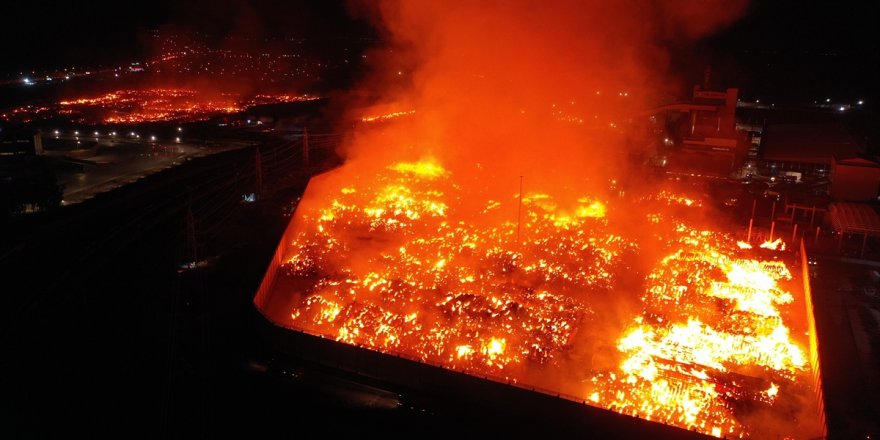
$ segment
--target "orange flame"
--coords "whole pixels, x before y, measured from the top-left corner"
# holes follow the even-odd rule
[[[505,378],[524,382],[529,364],[558,368],[581,330],[588,327],[597,311],[590,295],[610,295],[626,271],[626,256],[639,250],[640,243],[617,235],[607,203],[586,195],[569,206],[547,193],[527,192],[522,196],[522,237],[517,241],[517,222],[500,214],[519,201],[517,195],[501,201],[491,200],[473,211],[448,169],[433,160],[395,163],[383,168],[372,183],[340,185],[330,200],[315,206],[300,204],[302,227],[291,247],[285,268],[291,277],[313,280],[313,287],[296,301],[288,325],[331,336],[341,341],[408,356],[481,375],[505,373]],[[728,403],[734,399],[772,404],[779,398],[779,384],[799,381],[808,371],[804,350],[793,339],[782,310],[795,300],[785,286],[793,278],[786,264],[778,260],[765,261],[743,257],[733,238],[650,213],[644,225],[668,251],[646,276],[641,302],[643,309],[615,340],[621,362],[614,367],[590,372],[585,400],[610,409],[714,435],[748,435],[748,430]],[[662,203],[680,199],[669,193],[652,199]],[[691,210],[700,204],[682,203]]]

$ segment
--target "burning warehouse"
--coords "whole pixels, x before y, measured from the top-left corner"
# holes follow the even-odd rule
[[[475,376],[474,389],[494,382],[580,404],[595,423],[645,427],[645,419],[659,433],[674,427],[718,437],[753,438],[812,437],[823,433],[813,379],[817,374],[809,323],[811,313],[794,257],[742,241],[720,229],[709,205],[679,188],[640,184],[642,170],[625,160],[628,116],[648,106],[657,75],[647,67],[660,56],[652,38],[696,38],[731,20],[741,7],[721,3],[685,14],[648,2],[632,2],[631,8],[584,7],[579,1],[537,11],[517,2],[443,7],[415,2],[387,2],[374,11],[405,55],[379,55],[381,66],[407,78],[373,78],[400,108],[385,117],[365,117],[346,143],[347,165],[311,181],[255,299],[256,306],[279,331],[298,335],[290,342],[321,350],[289,349],[313,360],[415,388],[430,388],[433,381]],[[651,25],[658,14],[665,23]]]
[[[646,212],[639,222],[642,236],[618,235],[619,212],[625,212],[627,201],[579,197],[572,211],[566,211],[551,195],[525,192],[521,200],[487,201],[483,210],[468,212],[449,172],[434,162],[392,164],[371,183],[341,187],[331,200],[324,199],[330,185],[360,181],[342,169],[313,180],[256,300],[261,311],[276,325],[436,366],[512,384],[549,390],[591,405],[717,436],[739,436],[821,432],[821,427],[797,422],[797,412],[813,409],[809,343],[805,338],[804,298],[791,262],[777,255],[757,253],[728,235],[696,227],[671,212],[702,209],[694,200],[664,192],[644,196],[639,200]],[[633,273],[646,274],[635,281]]]

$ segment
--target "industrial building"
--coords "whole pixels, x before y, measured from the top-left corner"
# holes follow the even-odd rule
[[[827,123],[799,123],[769,124],[764,128],[759,156],[762,166],[768,168],[772,174],[792,171],[815,176],[826,176],[831,169],[833,161],[858,157],[863,151],[841,123]]]
[[[526,417],[538,423],[552,424],[555,430],[587,432],[605,438],[688,438],[697,434],[687,430],[660,423],[653,418],[646,420],[637,413],[599,407],[593,397],[568,395],[559,391],[531,385],[512,376],[507,378],[493,374],[485,375],[459,368],[451,361],[438,361],[412,355],[404,348],[378,348],[367,343],[345,341],[333,334],[293,324],[299,313],[294,306],[294,297],[307,296],[318,278],[292,276],[290,247],[302,233],[302,220],[293,219],[287,228],[254,298],[254,304],[262,316],[258,317],[258,326],[265,339],[278,353],[381,383],[387,389],[396,390],[441,405],[463,405],[469,408],[489,409],[514,418]],[[804,333],[809,340],[808,360],[811,373],[811,383],[800,383],[797,387],[814,395],[815,399],[804,400],[805,410],[816,416],[808,424],[815,422],[817,426],[805,428],[814,434],[825,430],[824,407],[816,328],[814,322],[806,252],[802,244],[799,255],[803,294],[796,300],[806,313]],[[322,182],[320,178],[312,180],[306,194],[314,197]],[[758,378],[736,375],[738,383],[764,383]],[[330,311],[327,319],[336,319],[340,305]],[[361,328],[365,335],[369,332],[368,325]],[[357,240],[372,240],[361,234]],[[722,438],[722,430],[711,434]]]
[[[671,137],[664,142],[667,146],[662,153],[664,158],[659,162],[667,172],[725,177],[744,163],[748,150],[748,141],[745,133],[737,129],[736,112],[739,89],[729,88],[723,91],[708,90],[706,86],[694,85],[692,99],[686,102],[669,104],[653,109],[649,113],[662,118]]]
[[[42,138],[38,130],[14,129],[5,128],[0,127],[0,158],[9,157],[16,157],[40,155],[43,153]]]
[[[861,156],[844,159],[832,158],[831,169],[831,180],[830,193],[835,200],[853,202],[876,202],[880,193],[880,164],[876,159],[865,156]]]

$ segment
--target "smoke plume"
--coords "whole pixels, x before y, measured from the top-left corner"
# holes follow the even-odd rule
[[[374,72],[354,95],[357,112],[372,104],[393,111],[416,111],[404,122],[356,137],[345,147],[350,159],[387,161],[388,157],[424,156],[435,158],[454,168],[478,166],[494,174],[498,182],[514,185],[519,174],[550,191],[586,184],[595,191],[598,183],[622,173],[629,159],[640,157],[640,146],[622,133],[636,114],[654,106],[684,86],[667,74],[667,47],[697,40],[731,23],[745,11],[745,1],[678,1],[628,0],[616,2],[563,0],[547,3],[523,0],[470,2],[390,1],[351,4],[354,13],[371,18],[389,44],[368,54]]]

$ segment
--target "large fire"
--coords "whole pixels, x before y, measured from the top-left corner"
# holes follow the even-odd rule
[[[746,8],[745,2],[691,2],[687,4],[636,0],[619,3],[565,0],[538,7],[530,1],[454,2],[383,0],[363,7],[390,43],[366,55],[374,70],[351,96],[350,109],[372,109],[339,149],[348,159],[344,168],[312,180],[276,258],[283,270],[270,269],[256,302],[275,323],[343,342],[521,386],[532,386],[617,412],[718,436],[768,438],[815,435],[809,358],[801,294],[781,242],[737,244],[737,236],[718,231],[709,203],[679,187],[653,179],[642,165],[655,156],[672,119],[646,111],[666,102],[677,82],[670,78],[668,43],[687,45],[736,19]]]
[[[664,190],[640,197],[638,211],[625,199],[604,200],[585,193],[569,199],[528,191],[474,205],[481,195],[463,190],[453,173],[434,161],[391,163],[371,179],[353,178],[332,187],[331,196],[300,206],[295,239],[286,244],[285,275],[274,291],[294,305],[273,318],[282,324],[346,342],[500,380],[556,387],[558,391],[579,396],[590,404],[716,436],[767,435],[750,417],[757,409],[784,409],[808,381],[809,367],[803,341],[793,336],[791,305],[796,301],[789,267],[769,250],[740,249],[734,237],[690,225],[688,217],[669,214],[670,208],[699,209],[703,202]],[[611,304],[623,303],[639,267],[644,267],[629,315],[611,334],[599,327]],[[583,360],[575,353],[611,346],[610,362]],[[623,213],[642,233],[622,233]]]

